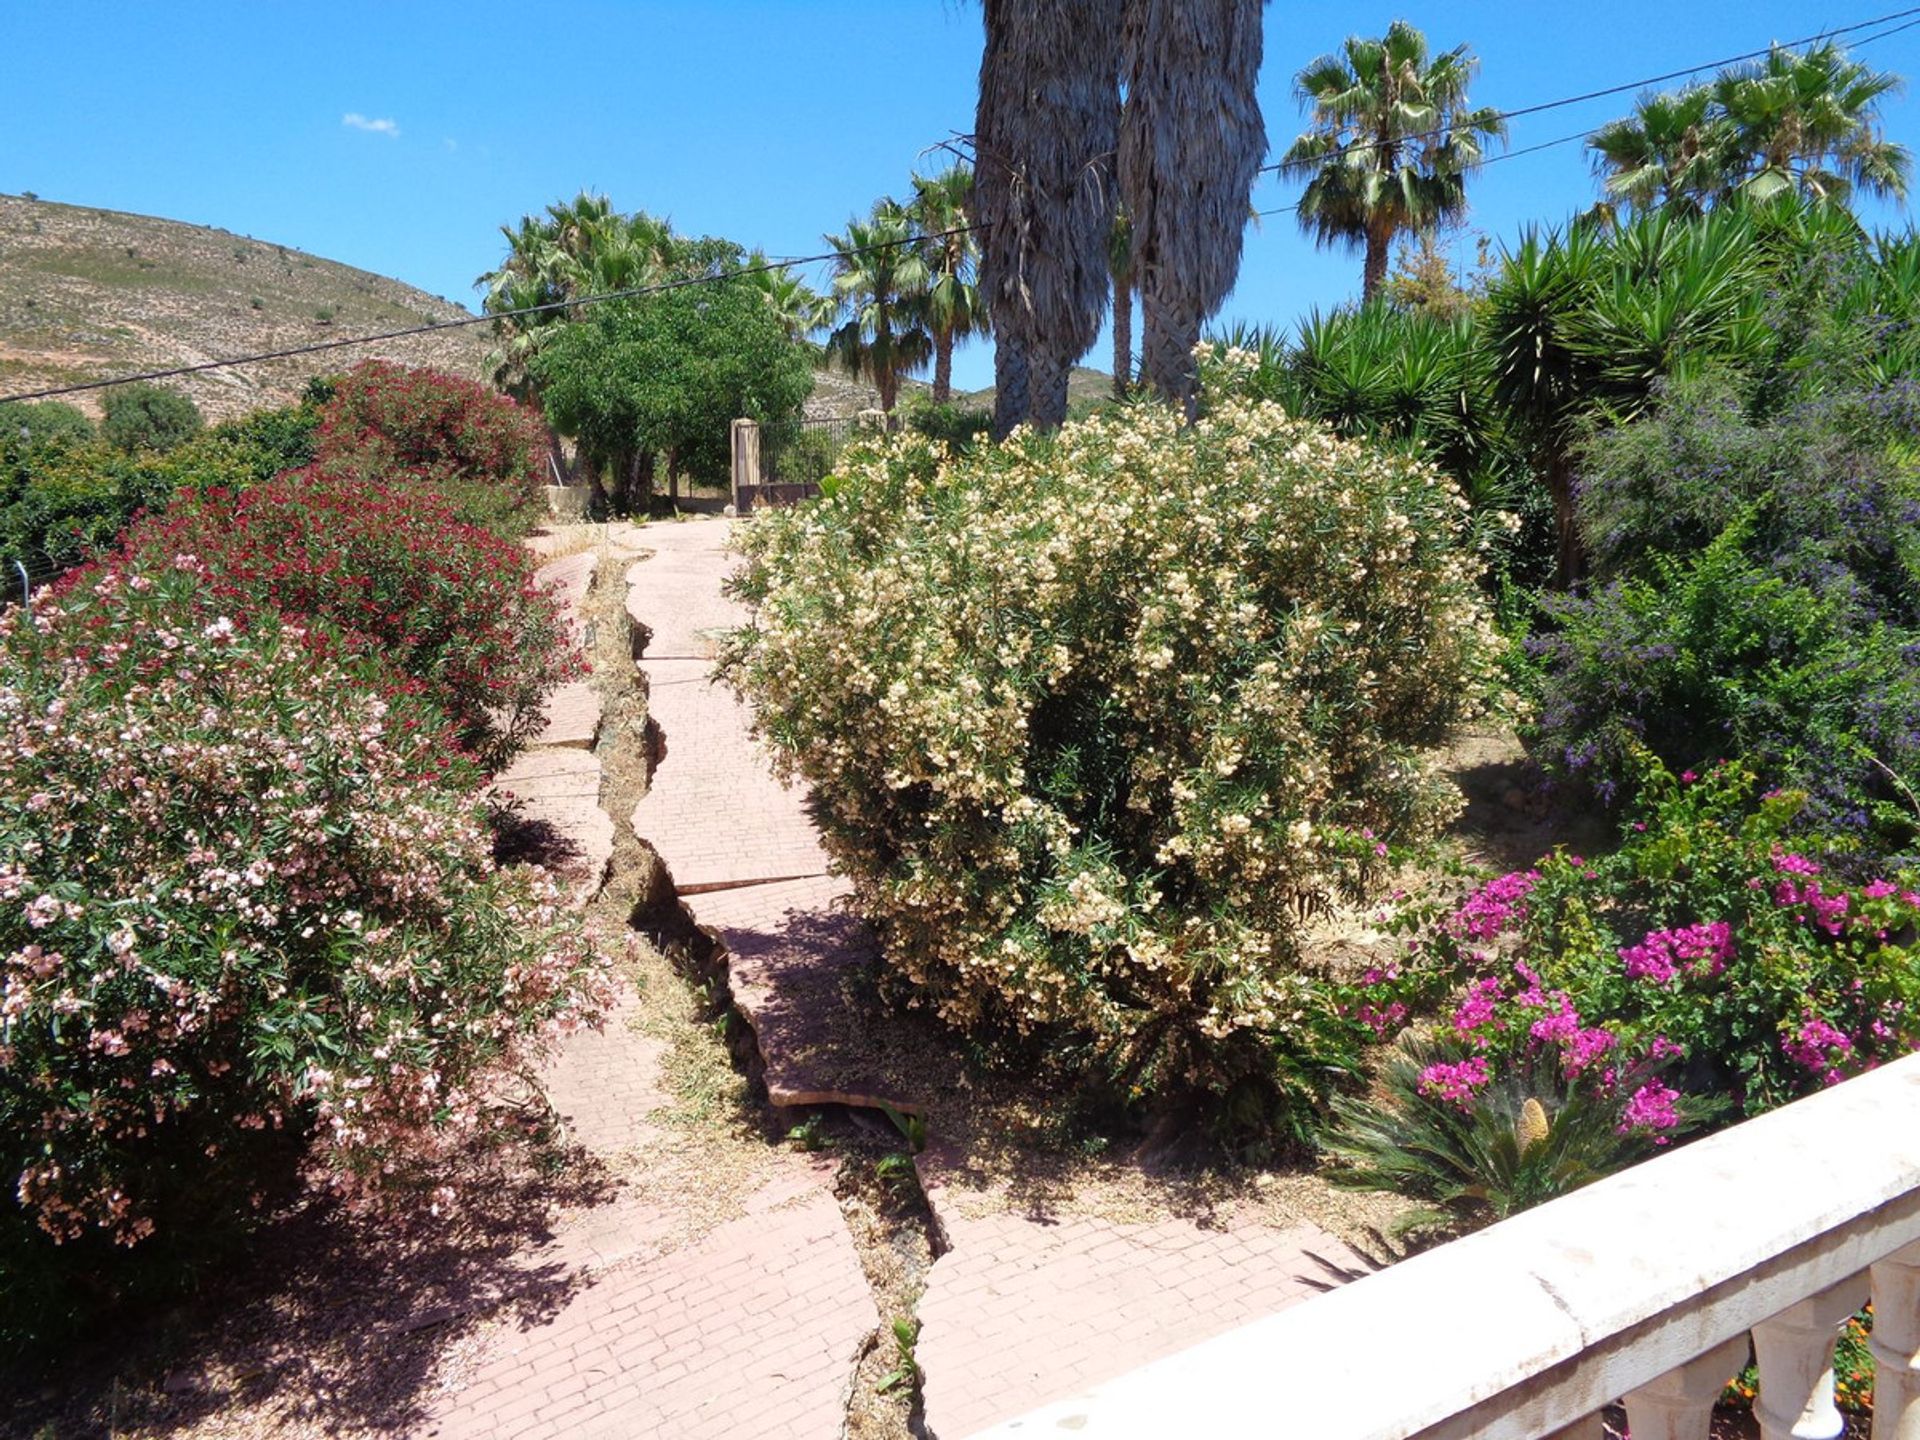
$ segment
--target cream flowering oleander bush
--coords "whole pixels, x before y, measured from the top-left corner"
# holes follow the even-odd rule
[[[241,1213],[279,1161],[309,1151],[340,1188],[356,1196],[425,1176],[440,1155],[484,1127],[489,1083],[559,1028],[596,1015],[608,961],[541,871],[498,869],[469,765],[454,747],[445,719],[400,677],[317,621],[299,627],[266,608],[239,624],[210,605],[216,581],[193,555],[85,572],[62,592],[0,616],[0,1157],[0,1294],[23,1295],[22,1276],[56,1244],[94,1257],[99,1284],[108,1241],[134,1246],[160,1227],[214,1223]],[[10,1301],[0,1305],[0,1339],[49,1320]]]
[[[915,1000],[963,1030],[1049,1036],[1123,1080],[1133,1097],[1213,1092],[1243,1118],[1298,1119],[1338,1063],[1356,1038],[1298,952],[1302,917],[1320,897],[1361,888],[1391,845],[1430,837],[1458,802],[1421,753],[1486,692],[1497,644],[1475,586],[1480,566],[1464,540],[1466,502],[1439,471],[1290,419],[1276,405],[1233,397],[1230,354],[1207,364],[1213,406],[1196,425],[1148,405],[957,454],[923,437],[898,436],[852,454],[819,502],[754,520],[737,589],[754,607],[752,622],[729,637],[723,662],[789,771],[811,785],[825,839]]]

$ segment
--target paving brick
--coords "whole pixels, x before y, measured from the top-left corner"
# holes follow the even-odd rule
[[[922,1181],[951,1247],[933,1264],[918,1311],[922,1326],[916,1353],[924,1374],[927,1430],[941,1440],[955,1440],[1307,1298],[1325,1274],[1315,1255],[1346,1263],[1357,1259],[1336,1238],[1310,1225],[1283,1230],[1249,1220],[1203,1226],[1185,1218],[1142,1225],[1082,1216],[1052,1223],[989,1195],[959,1195],[952,1160],[937,1149],[919,1157]]]

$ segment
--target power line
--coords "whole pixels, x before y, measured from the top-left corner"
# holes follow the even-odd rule
[[[835,259],[979,231],[983,225],[965,225],[945,230],[788,260],[772,260],[719,273],[694,276],[499,311],[372,334],[324,341],[285,349],[242,355],[0,397],[0,404],[41,400],[119,386],[360,346],[623,299],[634,298]]]
[[[1590,132],[1583,130],[1486,158],[1478,168],[1498,163],[1586,139]],[[1299,209],[1299,202],[1254,213],[1259,218],[1293,212]]]
[[[1766,47],[1633,81],[1527,106],[1493,112],[1496,119],[1506,121],[1632,91],[1695,75],[1704,70],[1719,68],[1768,56],[1776,49],[1802,46],[1920,15],[1920,5],[1786,42],[1773,42]],[[1451,127],[1443,126],[1387,140],[1356,141],[1313,158],[1318,162],[1336,156],[1445,136]],[[1911,27],[1903,25],[1878,35],[1867,37],[1857,43],[1870,43]],[[1262,167],[1262,173],[1280,170],[1286,162],[1278,162]],[[1909,23],[1920,26],[1920,19]]]
[[[718,274],[701,275],[377,333],[327,341],[4,396],[0,403],[35,401],[119,386],[387,342],[431,333],[647,295],[837,259],[986,229],[986,225],[972,224],[924,235],[801,257],[786,257]],[[1804,45],[1898,21],[1906,22],[1856,42],[1868,45],[1920,24],[1920,5],[1793,40],[1631,82],[1495,113],[1502,120],[1509,120],[1631,91],[1767,55],[1775,49]],[[1320,159],[1440,136],[1448,132],[1445,126],[1385,141],[1361,141],[1336,149]],[[1584,139],[1589,132],[1584,131],[1483,159],[1482,165],[1496,163]],[[1298,210],[1298,203],[1255,212],[1256,219]],[[1281,161],[1255,172],[1264,174],[1282,168]],[[939,148],[954,149],[943,141]]]

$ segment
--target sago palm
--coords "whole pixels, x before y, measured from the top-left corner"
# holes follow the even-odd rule
[[[1432,56],[1422,31],[1396,20],[1381,38],[1350,37],[1339,52],[1318,58],[1296,76],[1296,96],[1310,114],[1310,128],[1298,137],[1282,159],[1282,174],[1307,182],[1297,211],[1301,225],[1322,245],[1344,245],[1363,251],[1363,299],[1374,299],[1386,278],[1392,240],[1403,231],[1427,231],[1459,218],[1466,210],[1466,176],[1484,160],[1487,143],[1505,138],[1505,122],[1495,109],[1471,107],[1467,88],[1478,63],[1464,45]]]

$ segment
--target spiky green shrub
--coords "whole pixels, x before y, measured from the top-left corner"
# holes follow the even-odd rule
[[[1137,1095],[1213,1093],[1243,1116],[1300,1118],[1354,1038],[1299,955],[1300,915],[1317,897],[1361,888],[1387,844],[1429,836],[1458,801],[1420,752],[1476,703],[1493,650],[1458,489],[1429,466],[1344,441],[1269,404],[1227,397],[1194,427],[1153,406],[955,453],[915,435],[846,455],[829,498],[754,523],[739,589],[757,613],[727,644],[727,663],[789,771],[812,785],[824,835],[916,1002],[980,1037],[1040,1034]]]

